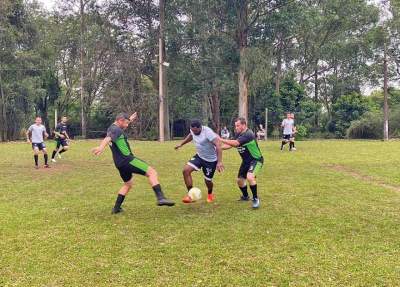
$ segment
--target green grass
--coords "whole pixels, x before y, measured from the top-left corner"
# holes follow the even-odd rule
[[[136,177],[134,188],[124,201],[125,213],[112,217],[110,212],[121,182],[108,151],[99,158],[92,157],[89,151],[98,141],[79,141],[73,143],[71,150],[49,170],[33,170],[30,145],[22,143],[0,144],[0,286],[394,286],[400,283],[400,193],[329,168],[332,164],[344,166],[359,173],[393,185],[400,185],[400,142],[350,141],[323,141],[299,142],[297,153],[279,152],[279,142],[260,143],[266,160],[258,181],[262,207],[258,211],[251,210],[249,204],[235,202],[239,195],[235,182],[240,157],[234,149],[224,153],[226,172],[215,176],[216,202],[210,205],[203,201],[186,206],[179,201],[185,192],[181,171],[184,164],[195,152],[191,145],[176,153],[173,149],[175,143],[137,142],[132,143],[135,154],[156,168],[166,194],[177,201],[177,206],[170,208],[156,207],[153,192],[143,177]],[[194,183],[204,191],[201,174],[197,172]],[[54,144],[48,143],[50,151]]]

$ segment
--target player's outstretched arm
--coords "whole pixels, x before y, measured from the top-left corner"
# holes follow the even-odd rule
[[[179,145],[175,146],[175,150],[177,150],[186,144],[192,141],[193,139],[192,135],[190,134],[188,134],[185,138]]]
[[[222,139],[221,140],[222,143],[231,147],[239,147],[240,145],[239,141],[236,140]]]
[[[99,146],[92,149],[92,153],[95,155],[100,155],[104,150],[107,145],[112,141],[111,137],[107,136],[107,137],[103,139],[103,140]]]
[[[135,112],[129,117],[130,123],[136,122],[135,121],[137,120],[138,116],[137,117],[137,112]]]
[[[224,166],[222,160],[222,144],[220,139],[218,136],[213,140],[213,144],[216,146],[217,158],[217,169],[220,173],[221,172],[224,170]]]

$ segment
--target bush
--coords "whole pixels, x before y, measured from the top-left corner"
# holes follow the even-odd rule
[[[297,128],[296,139],[300,139],[299,140],[306,138],[308,135],[308,131],[306,127],[302,125],[301,125],[297,126]]]
[[[378,139],[383,137],[383,117],[382,113],[372,112],[367,112],[360,120],[352,121],[346,133],[346,138],[359,139]]]

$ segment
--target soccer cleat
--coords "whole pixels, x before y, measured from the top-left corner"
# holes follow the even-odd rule
[[[252,208],[255,209],[259,208],[260,204],[260,200],[257,198],[256,198],[252,200]]]
[[[117,208],[113,208],[111,214],[117,214],[122,212],[125,211],[121,208],[115,209]]]
[[[157,202],[157,205],[160,206],[174,206],[175,204],[175,202],[171,200],[165,198],[161,198],[163,199],[159,199]]]
[[[241,197],[237,200],[240,202],[245,201],[249,201],[250,200],[249,196],[245,196],[244,195],[240,196]]]
[[[192,203],[192,198],[188,195],[186,195],[182,200],[183,203]]]
[[[213,202],[215,198],[213,194],[208,194],[207,198],[207,202],[210,203],[212,203]]]
[[[39,169],[39,166],[35,165],[35,169]]]
[[[294,147],[293,146],[292,151],[296,151],[296,148]]]
[[[61,153],[57,153],[58,158],[61,159],[63,157],[59,154]]]
[[[56,160],[53,158],[50,160],[54,163],[56,163]]]
[[[50,168],[50,167],[47,163],[46,165],[45,163],[44,168]]]

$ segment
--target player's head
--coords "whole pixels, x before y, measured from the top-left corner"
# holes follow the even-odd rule
[[[62,124],[63,123],[67,123],[68,119],[66,116],[63,116],[61,119]]]
[[[294,119],[295,118],[294,113],[291,113],[291,119]]]
[[[241,117],[240,117],[235,120],[235,132],[239,134],[243,132],[247,129],[247,122],[245,118]]]
[[[42,124],[42,118],[39,116],[38,115],[35,119],[35,124],[39,125]]]
[[[199,135],[201,133],[202,129],[202,124],[200,120],[196,119],[194,120],[192,120],[190,124],[190,129],[195,135]]]
[[[128,114],[124,113],[119,113],[116,117],[115,121],[118,126],[123,129],[126,129],[129,125],[130,122]]]
[[[289,120],[291,117],[291,113],[289,111],[286,115]]]

